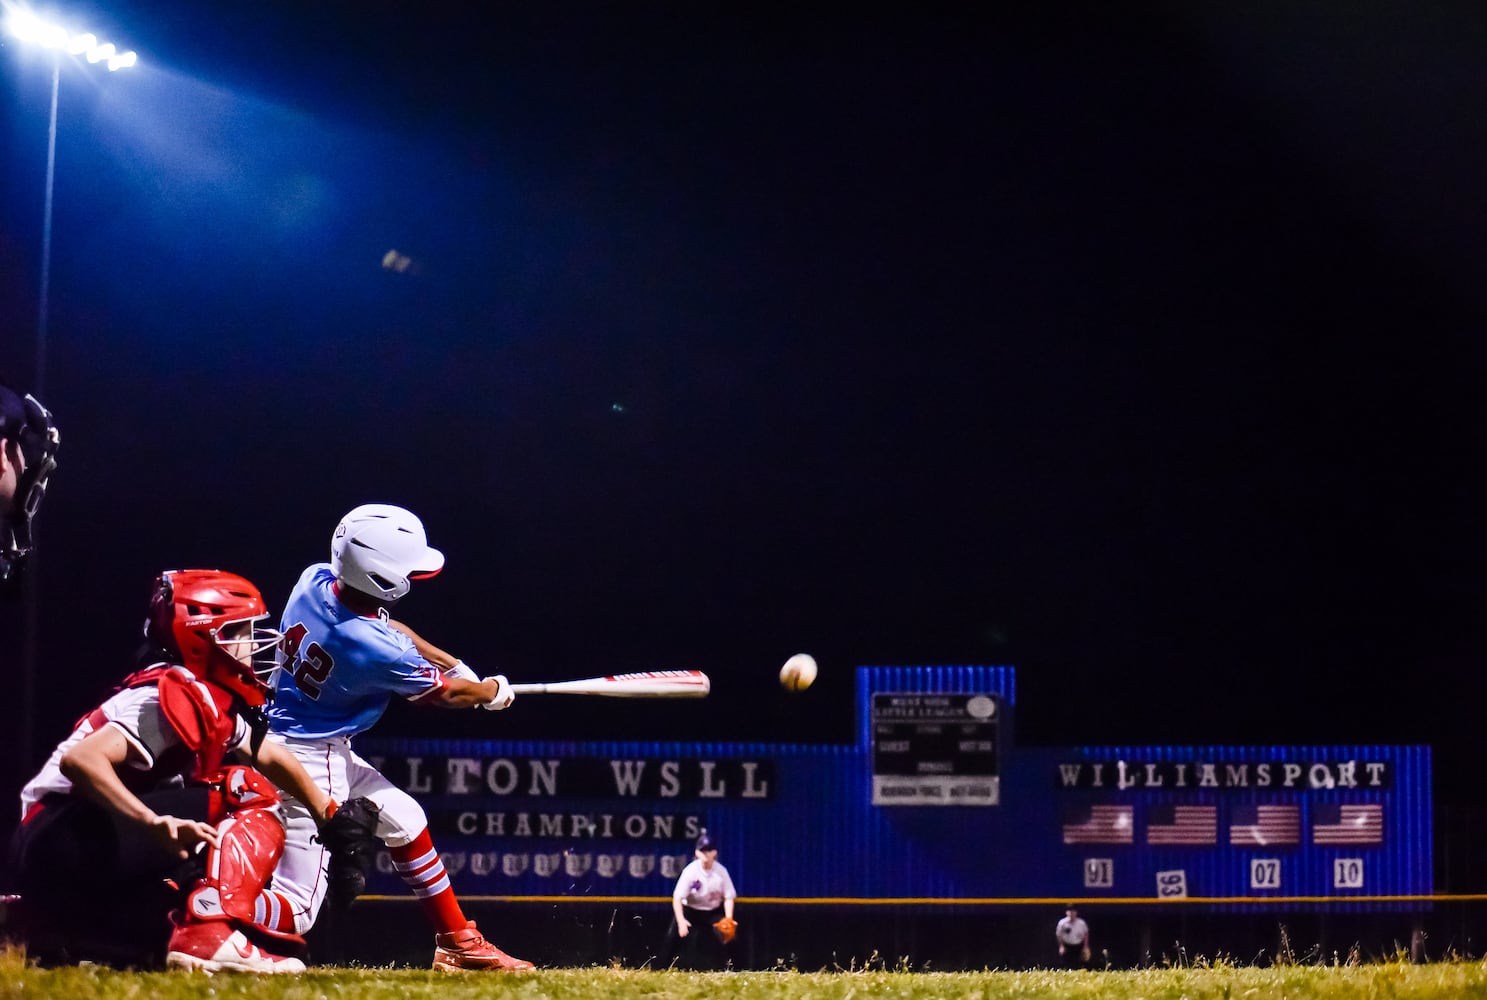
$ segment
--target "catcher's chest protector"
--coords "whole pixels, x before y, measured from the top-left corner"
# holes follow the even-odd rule
[[[156,677],[125,685],[133,686],[153,680],[159,691],[161,709],[166,719],[185,745],[197,756],[197,776],[209,775],[220,767],[227,742],[234,730],[235,722],[231,696],[228,692],[199,680],[184,667],[162,668]],[[146,671],[136,677],[154,672]]]

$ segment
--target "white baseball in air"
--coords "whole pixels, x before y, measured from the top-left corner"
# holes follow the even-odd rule
[[[780,684],[788,691],[802,691],[808,688],[816,678],[818,670],[816,661],[810,654],[800,653],[790,656],[780,670]]]

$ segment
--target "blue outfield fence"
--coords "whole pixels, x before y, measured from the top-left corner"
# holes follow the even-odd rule
[[[1014,744],[1015,671],[1007,666],[905,666],[858,668],[858,741],[852,745],[628,742],[359,740],[357,749],[422,801],[456,889],[464,897],[538,902],[576,900],[658,904],[667,898],[701,828],[709,829],[742,897],[773,905],[956,907],[1036,906],[1077,899],[1092,905],[1176,904],[1185,911],[1230,912],[1284,907],[1333,912],[1426,909],[1433,891],[1430,751],[1421,746],[1127,747],[1023,748]],[[389,898],[406,894],[384,856],[368,890]]]

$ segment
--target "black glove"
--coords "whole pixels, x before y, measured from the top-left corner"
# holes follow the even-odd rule
[[[327,879],[327,899],[335,908],[344,908],[365,890],[367,878],[372,869],[379,840],[375,833],[380,809],[374,802],[364,797],[357,797],[340,804],[333,816],[319,831],[319,839],[330,854]]]

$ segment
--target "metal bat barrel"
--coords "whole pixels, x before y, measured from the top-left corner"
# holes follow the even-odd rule
[[[517,694],[567,694],[627,698],[705,698],[710,690],[710,679],[702,671],[651,671],[546,683],[512,683],[512,690]]]

